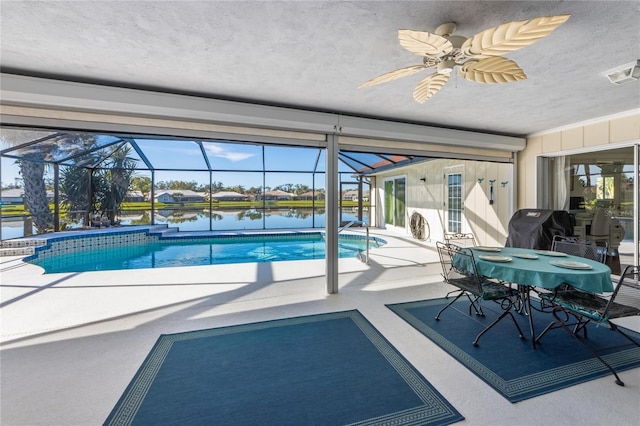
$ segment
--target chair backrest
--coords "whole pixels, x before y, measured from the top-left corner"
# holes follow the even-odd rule
[[[475,247],[477,244],[474,235],[471,233],[444,233],[444,239],[446,244],[454,244],[460,247]]]
[[[607,252],[607,243],[603,241],[597,243],[593,241],[578,239],[574,237],[569,237],[557,235],[553,238],[551,250],[585,258],[597,261],[605,264]]]
[[[459,247],[453,244],[447,244],[440,242],[436,242],[437,251],[439,255],[445,281],[457,287],[459,282],[464,282],[464,288],[469,289],[477,294],[482,294],[482,289],[481,280],[478,274],[474,258],[471,250]]]
[[[602,316],[606,319],[611,319],[637,315],[640,315],[640,266],[627,266],[621,276],[611,296]]]

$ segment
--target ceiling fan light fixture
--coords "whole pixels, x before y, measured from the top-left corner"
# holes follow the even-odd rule
[[[614,84],[619,85],[632,81],[640,79],[640,60],[613,68],[605,72],[606,77],[608,78],[610,82]]]
[[[450,74],[453,70],[456,63],[454,60],[444,60],[437,65],[437,69],[438,73],[443,74]]]

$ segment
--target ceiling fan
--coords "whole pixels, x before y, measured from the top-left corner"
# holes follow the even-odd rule
[[[452,35],[457,27],[453,22],[445,23],[437,27],[434,33],[402,29],[397,32],[400,45],[410,52],[422,57],[423,64],[406,67],[380,75],[362,84],[358,88],[369,87],[414,74],[425,69],[434,67],[436,71],[420,81],[413,91],[413,98],[422,104],[440,90],[449,79],[455,67],[459,67],[458,73],[465,79],[480,83],[506,83],[527,79],[524,71],[513,61],[501,56],[527,46],[545,37],[563,23],[569,19],[570,15],[558,15],[527,20],[509,22],[483,31],[471,37]]]

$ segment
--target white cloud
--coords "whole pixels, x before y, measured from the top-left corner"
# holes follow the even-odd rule
[[[230,151],[229,151],[224,147],[217,144],[207,143],[204,144],[205,150],[208,154],[217,157],[226,159],[232,162],[235,162],[244,160],[254,156],[256,154]]]
[[[227,152],[216,156],[223,158],[225,158],[233,162],[235,162],[247,159],[254,156],[254,154],[247,153],[233,152]]]

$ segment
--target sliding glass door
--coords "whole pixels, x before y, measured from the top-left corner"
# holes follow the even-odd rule
[[[639,157],[640,145],[636,144],[622,148],[546,158],[548,170],[549,208],[571,211],[576,220],[575,235],[589,239],[603,239],[608,243],[611,255],[615,262],[612,268],[614,273],[628,265],[639,264],[639,234],[640,222],[638,201],[640,197],[639,180]],[[619,259],[620,266],[616,265]],[[600,218],[594,221],[594,217]]]

